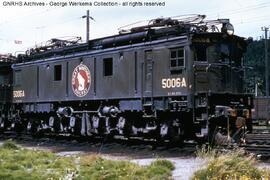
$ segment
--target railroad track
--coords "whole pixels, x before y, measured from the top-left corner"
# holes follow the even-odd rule
[[[169,157],[190,156],[194,156],[198,146],[198,144],[194,142],[185,142],[180,146],[174,146],[167,142],[160,144],[153,140],[136,138],[129,138],[129,139],[121,137],[114,138],[98,137],[93,138],[87,137],[80,137],[64,135],[56,135],[58,136],[47,135],[40,137],[34,137],[30,135],[24,134],[19,135],[11,132],[7,132],[0,135],[0,140],[4,140],[11,139],[15,140],[19,144],[25,146],[37,147],[54,150],[54,152],[71,151],[79,151],[83,153],[91,153],[116,155],[138,157],[150,158],[155,157]],[[249,153],[254,153],[259,159],[266,160],[270,159],[270,134],[246,134],[246,144],[238,146],[219,146],[217,149],[221,151],[228,149],[242,148]]]
[[[28,147],[36,147],[42,149],[49,149],[55,152],[65,152],[78,151],[82,153],[108,154],[110,155],[136,157],[144,158],[167,157],[192,156],[194,156],[196,149],[196,143],[192,142],[186,142],[180,146],[173,146],[168,142],[157,144],[154,140],[135,138],[121,138],[119,137],[115,139],[103,137],[104,138],[98,137],[93,138],[87,137],[81,137],[61,135],[57,136],[53,136],[47,135],[40,137],[33,137],[30,135],[24,134],[20,135],[10,132],[0,135],[0,140],[4,141],[8,139],[13,139],[20,145]]]
[[[270,145],[270,133],[265,134],[263,133],[256,133],[252,134],[247,134],[246,137],[246,143],[249,144],[265,145]]]
[[[260,133],[260,131],[256,132],[258,133],[247,134],[246,137],[246,144],[239,146],[242,148],[246,151],[254,154],[257,155],[258,158],[265,160],[269,160],[270,158],[270,133]]]

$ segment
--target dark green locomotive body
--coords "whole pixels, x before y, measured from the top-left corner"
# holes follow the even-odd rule
[[[184,24],[168,21],[155,22],[163,25],[157,28],[147,27],[135,28],[131,32],[114,36],[89,41],[88,43],[59,47],[55,46],[36,49],[32,49],[28,55],[20,56],[17,63],[13,65],[14,86],[13,91],[13,102],[19,110],[20,117],[36,117],[29,122],[25,120],[31,130],[34,123],[38,127],[45,123],[48,127],[55,128],[56,121],[59,125],[65,120],[67,129],[71,129],[85,135],[94,133],[103,134],[111,133],[135,135],[139,134],[171,138],[175,136],[180,136],[188,139],[196,137],[207,137],[209,130],[209,123],[219,121],[212,118],[222,117],[231,117],[230,126],[235,126],[237,117],[250,118],[246,115],[251,113],[252,101],[252,95],[243,93],[243,74],[242,57],[246,47],[244,39],[227,33],[223,30],[230,22],[223,23],[222,32],[208,32],[196,24],[197,30],[192,30],[193,24]],[[58,128],[58,131],[65,131],[64,129]],[[71,128],[71,121],[74,122]],[[218,127],[218,123],[214,127]]]

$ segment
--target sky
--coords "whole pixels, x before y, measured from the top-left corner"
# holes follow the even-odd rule
[[[168,17],[191,14],[205,14],[207,20],[222,18],[228,18],[234,26],[236,35],[258,39],[263,36],[263,32],[260,27],[270,27],[270,0],[176,0],[84,0],[74,0],[72,2],[91,2],[93,6],[78,6],[74,7],[61,5],[72,0],[41,0],[9,1],[0,0],[0,54],[7,53],[11,53],[14,55],[21,53],[34,46],[53,38],[68,37],[81,37],[84,41],[86,37],[86,23],[82,16],[86,14],[86,10],[90,10],[90,15],[96,20],[90,22],[90,39],[98,38],[116,34],[118,33],[118,28],[138,21],[149,20],[160,17]],[[95,6],[93,2],[117,2],[121,4],[125,2],[136,4],[147,2],[165,2],[165,6],[134,6]],[[45,3],[45,6],[22,6],[8,5],[13,2],[21,3],[30,2],[38,2]]]

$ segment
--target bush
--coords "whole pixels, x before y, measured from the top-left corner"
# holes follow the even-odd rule
[[[261,178],[269,179],[269,172],[256,168],[256,161],[254,157],[252,156],[247,156],[243,151],[239,150],[234,150],[234,151],[222,154],[209,160],[207,167],[197,171],[194,175],[192,179],[196,180],[221,179],[263,179]]]
[[[8,149],[18,150],[19,148],[15,143],[13,140],[9,139],[10,140],[5,141],[1,147],[1,148]]]

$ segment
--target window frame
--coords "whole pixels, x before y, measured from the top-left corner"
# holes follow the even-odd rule
[[[63,73],[62,64],[58,64],[54,65],[54,67],[53,69],[54,73],[53,80],[56,82],[62,81],[63,79]],[[60,73],[57,73],[56,72],[56,67],[60,67]],[[56,78],[58,74],[60,74],[60,79],[58,78]]]
[[[105,57],[107,58],[103,58],[103,77],[109,77],[113,76],[114,72],[113,69],[114,71],[113,64],[114,64],[113,61],[113,57]],[[107,70],[106,66],[106,62],[105,64],[106,61],[111,61],[110,65],[111,64],[110,70],[111,68],[110,72],[112,72],[110,74],[106,73],[106,68]]]
[[[183,69],[185,69],[186,64],[185,60],[186,62],[186,58],[185,55],[186,57],[185,47],[174,47],[169,49],[169,68],[171,72],[171,74],[181,74]],[[179,50],[183,51],[183,56],[179,56]],[[183,61],[183,65],[179,66],[179,60],[182,60]],[[172,58],[172,52],[175,52],[176,53],[175,57]],[[176,65],[174,66],[172,66],[172,61],[176,61]]]

